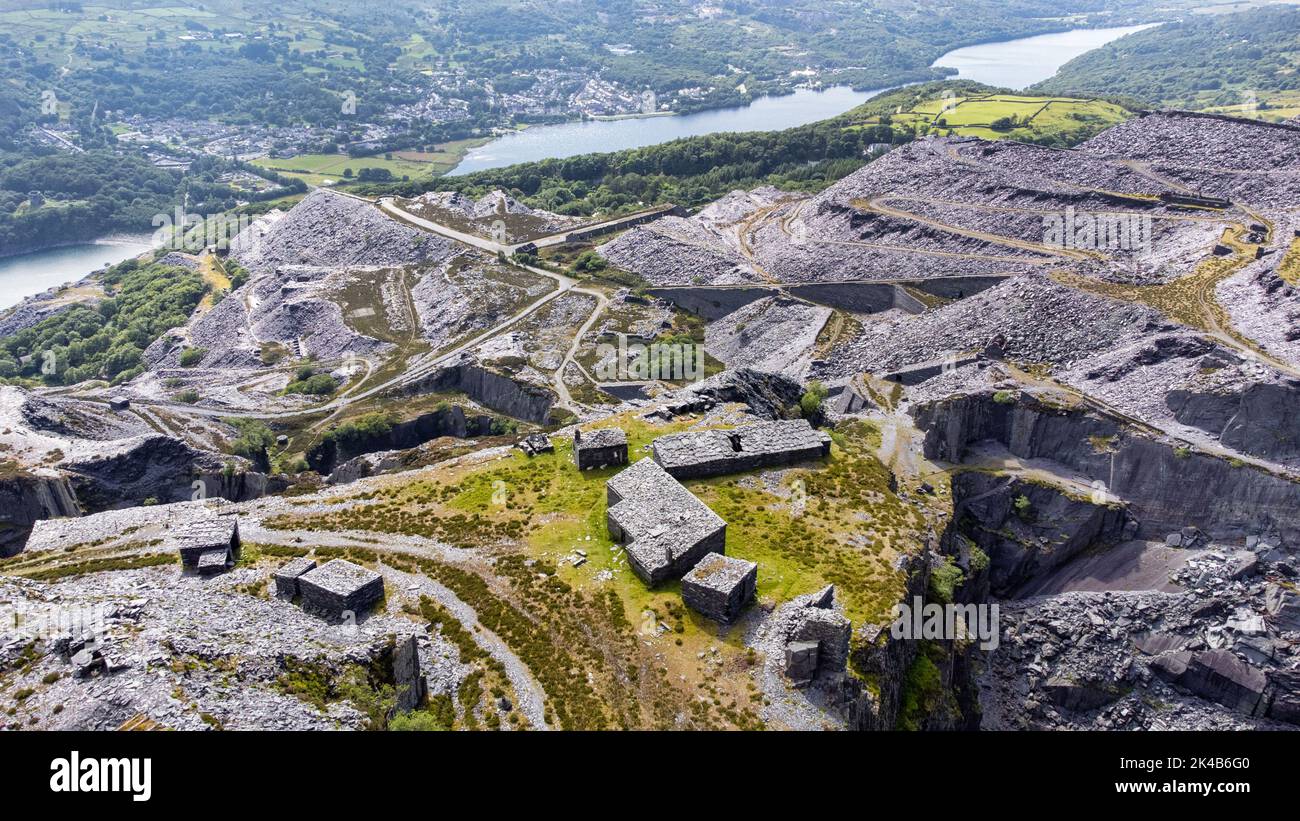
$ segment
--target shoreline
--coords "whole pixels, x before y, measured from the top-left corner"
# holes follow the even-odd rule
[[[66,248],[95,245],[117,246],[141,244],[149,244],[148,250],[152,250],[158,247],[153,241],[153,233],[138,235],[115,233],[91,239],[56,243],[10,253],[0,251],[0,261],[35,254]]]

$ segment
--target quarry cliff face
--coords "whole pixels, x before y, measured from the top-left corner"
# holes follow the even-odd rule
[[[1020,459],[1046,459],[1079,473],[1099,490],[1128,505],[1140,538],[1160,539],[1187,526],[1197,527],[1214,538],[1243,539],[1250,535],[1274,534],[1289,542],[1300,539],[1300,483],[1261,467],[1195,451],[1171,441],[1163,441],[1135,431],[1113,418],[1083,409],[1051,406],[1025,394],[1009,399],[992,391],[924,403],[911,410],[918,426],[925,431],[925,456],[959,463],[971,445],[982,440],[996,442]]]
[[[12,470],[0,475],[0,535],[0,557],[13,555],[21,551],[33,524],[38,520],[81,515],[81,510],[73,486],[67,477],[52,471],[33,472]]]

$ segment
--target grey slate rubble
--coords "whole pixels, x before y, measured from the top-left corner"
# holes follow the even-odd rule
[[[654,586],[668,579],[681,577],[710,552],[724,553],[726,523],[651,459],[642,459],[607,481],[607,525],[612,539],[623,543],[630,567],[647,585]]]
[[[345,619],[350,613],[353,618],[359,617],[379,601],[384,595],[383,577],[378,573],[343,559],[334,559],[301,575],[297,580],[301,606],[304,610],[331,620]]]
[[[297,597],[300,593],[298,582],[301,576],[317,567],[317,561],[306,556],[293,559],[280,567],[274,574],[274,578],[277,596],[291,599]]]
[[[605,428],[584,432],[575,428],[574,435],[574,455],[577,466],[581,470],[628,464],[628,450],[626,434],[619,428]]]
[[[535,433],[528,436],[515,445],[527,455],[531,457],[543,453],[553,452],[554,448],[548,436],[540,433]]]
[[[698,478],[756,469],[829,456],[831,440],[828,434],[813,429],[806,419],[763,422],[730,430],[695,431],[658,437],[652,446],[654,460],[676,479]]]
[[[718,622],[729,623],[735,620],[745,606],[755,598],[757,581],[757,563],[715,553],[705,556],[682,579],[681,595],[685,604],[703,615]]]

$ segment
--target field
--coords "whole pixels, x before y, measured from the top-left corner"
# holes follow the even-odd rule
[[[1245,103],[1222,106],[1213,106],[1202,109],[1207,112],[1260,119],[1273,122],[1278,122],[1300,116],[1300,91],[1284,91],[1264,94],[1257,104]]]
[[[970,136],[988,139],[1013,139],[1032,142],[1059,136],[1071,142],[1070,135],[1078,133],[1094,133],[1131,117],[1129,110],[1114,104],[1098,100],[1005,94],[973,94],[966,96],[946,94],[877,113],[874,117],[853,120],[855,126],[877,125],[885,121],[912,131],[919,135]]]
[[[466,139],[439,145],[436,152],[405,151],[392,153],[389,160],[386,156],[362,157],[351,157],[345,154],[303,154],[285,158],[264,158],[253,161],[256,165],[288,176],[302,179],[310,185],[329,185],[347,181],[346,170],[351,169],[354,178],[364,168],[385,168],[398,180],[408,177],[412,180],[431,178],[447,172],[456,165],[468,150],[482,141]]]

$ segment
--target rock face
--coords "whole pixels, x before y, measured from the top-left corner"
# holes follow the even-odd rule
[[[747,405],[756,417],[772,420],[784,418],[786,411],[798,403],[803,391],[800,382],[788,376],[744,368],[722,372],[682,392],[684,396],[706,399],[714,403],[739,403]]]
[[[1119,504],[1095,503],[1086,497],[1072,497],[1048,485],[972,471],[960,473],[953,477],[952,490],[956,505],[955,518],[966,517],[970,524],[962,530],[990,557],[988,573],[991,591],[999,597],[1008,595],[1021,585],[1061,565],[1088,548],[1114,544],[1123,539],[1128,516]]]
[[[81,511],[72,486],[68,479],[51,471],[36,472],[14,471],[0,478],[0,527],[0,557],[13,555],[21,551],[34,523],[38,520],[80,515]]]
[[[1263,697],[1268,682],[1265,674],[1241,660],[1225,649],[1214,649],[1194,653],[1184,651],[1160,657],[1152,664],[1153,671],[1162,678],[1199,696],[1250,716],[1263,715],[1265,703]]]
[[[1167,397],[1167,402],[1178,421],[1203,429],[1218,437],[1223,444],[1241,452],[1278,461],[1294,460],[1300,457],[1300,383],[1287,379],[1278,384],[1258,383],[1247,386],[1241,392],[1199,393],[1172,390]]]
[[[325,440],[308,451],[306,458],[312,469],[323,475],[332,473],[339,465],[366,454],[412,448],[439,437],[446,436],[461,438],[490,435],[492,426],[492,417],[483,414],[468,416],[460,405],[453,405],[443,409],[438,409],[395,424],[384,434],[343,442],[332,439]],[[360,477],[341,476],[336,481],[350,481]]]
[[[203,497],[220,497],[236,501],[260,497],[266,491],[266,475],[251,471],[247,460],[198,450],[170,436],[152,435],[123,440],[106,447],[100,453],[62,462],[57,466],[67,473],[78,499],[87,511],[96,511],[153,500],[165,503]]]
[[[405,391],[410,394],[434,392],[461,391],[481,405],[512,417],[541,424],[546,422],[557,397],[549,389],[500,374],[475,363],[471,357],[465,356],[458,362],[410,385]]]
[[[1002,402],[991,392],[982,392],[917,404],[910,413],[925,433],[924,453],[929,458],[959,463],[970,444],[987,439],[1003,444],[1015,457],[1048,459],[1104,485],[1106,491],[1124,501],[1138,524],[1137,537],[1160,539],[1191,524],[1215,539],[1243,539],[1250,534],[1277,533],[1289,544],[1300,540],[1300,484],[1247,465],[1235,466],[1226,459],[1188,451],[1132,432],[1107,416],[1079,408],[1067,409],[1048,406],[1028,395]]]
[[[393,675],[397,696],[394,712],[408,712],[419,707],[427,695],[428,689],[427,681],[420,669],[419,647],[415,636],[411,635],[404,640],[396,643],[393,653]]]

